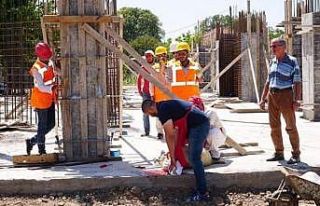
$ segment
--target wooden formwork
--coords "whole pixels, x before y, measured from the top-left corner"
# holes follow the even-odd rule
[[[81,28],[83,24],[88,23],[100,34],[108,39],[111,44],[116,45],[117,43],[106,34],[106,27],[110,27],[118,33],[121,33],[122,27],[122,22],[119,17],[110,15],[110,10],[105,10],[111,6],[106,4],[110,1],[100,0],[80,0],[76,1],[58,1],[58,11],[59,15],[47,15],[43,17],[43,24],[60,24],[60,41],[62,76],[62,84],[63,86],[60,99],[62,108],[63,138],[64,151],[67,161],[92,160],[100,159],[109,156],[110,141],[108,137],[108,127],[114,125],[121,126],[122,105],[121,100],[122,81],[121,72],[121,61],[114,53],[108,50],[89,35]]]

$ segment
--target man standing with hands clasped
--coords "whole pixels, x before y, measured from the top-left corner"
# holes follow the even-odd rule
[[[282,114],[286,124],[286,130],[289,136],[292,149],[292,156],[287,162],[288,164],[292,164],[300,162],[300,153],[299,136],[296,124],[295,110],[300,106],[301,92],[301,72],[296,58],[291,56],[286,53],[286,41],[280,38],[272,40],[271,47],[272,51],[275,56],[270,65],[270,70],[268,76],[259,105],[261,109],[265,109],[265,103],[268,103],[269,117],[269,122],[271,129],[271,135],[275,150],[274,156],[266,161],[277,161],[284,160],[284,150],[281,127],[280,115]]]

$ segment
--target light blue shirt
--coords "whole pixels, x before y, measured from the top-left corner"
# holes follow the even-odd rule
[[[284,58],[280,61],[275,58],[272,61],[270,67],[269,76],[268,74],[267,82],[269,82],[269,87],[271,88],[284,89],[292,87],[293,84],[297,82],[301,82],[301,72],[296,58],[292,56],[286,54]]]

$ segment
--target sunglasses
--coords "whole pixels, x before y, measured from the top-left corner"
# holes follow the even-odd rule
[[[284,45],[271,45],[270,48],[275,48],[283,46]]]

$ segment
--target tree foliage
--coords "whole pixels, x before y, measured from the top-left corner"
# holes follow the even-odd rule
[[[143,55],[146,50],[152,50],[154,51],[156,47],[160,45],[162,43],[159,40],[151,36],[147,35],[143,35],[138,37],[130,43],[133,48],[141,55]]]
[[[155,15],[149,10],[138,8],[124,7],[119,10],[119,14],[123,15],[124,21],[124,39],[129,42],[130,42],[141,36],[148,35],[160,41],[164,34],[164,32],[161,28],[161,24],[159,18]]]
[[[270,41],[271,40],[275,38],[277,38],[283,35],[284,35],[284,31],[278,28],[269,27],[268,29]]]
[[[233,21],[231,16],[227,15],[216,15],[205,18],[203,21],[200,22],[200,30],[201,32],[205,32],[209,31],[213,29],[218,25],[225,26],[231,26]],[[198,30],[197,26],[196,29],[197,30]]]

